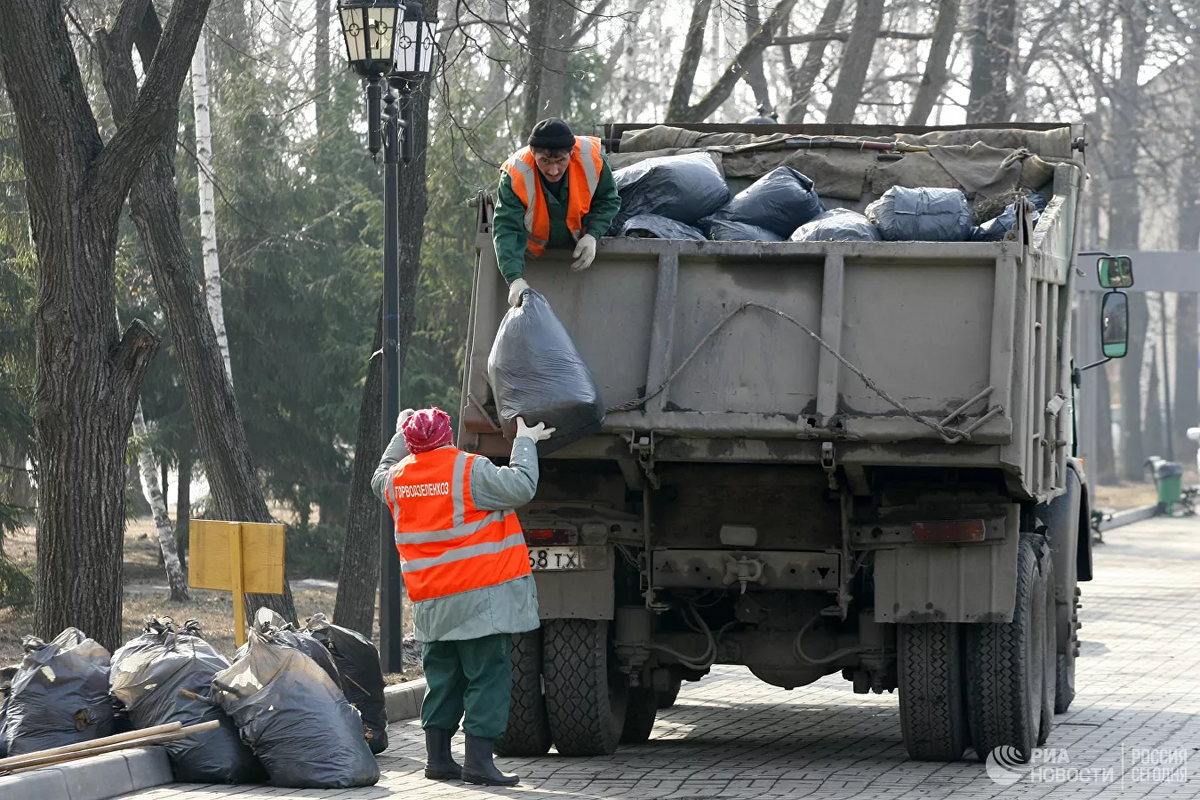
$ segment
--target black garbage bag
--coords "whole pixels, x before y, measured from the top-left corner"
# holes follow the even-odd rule
[[[78,743],[111,735],[113,726],[113,707],[108,692],[110,656],[106,649],[75,628],[67,628],[49,644],[32,636],[24,639],[25,656],[13,679],[5,717],[9,757]]]
[[[0,669],[0,758],[6,757],[8,753],[6,717],[12,680],[19,668],[18,664]]]
[[[704,240],[705,236],[702,231],[690,225],[656,214],[640,214],[627,219],[620,232],[620,236],[633,237],[684,240]]]
[[[866,217],[877,226],[883,239],[889,241],[964,241],[969,237],[974,226],[971,211],[965,195],[959,189],[937,188],[909,188],[894,186],[866,208]]]
[[[191,620],[178,632],[172,619],[163,617],[146,621],[145,631],[114,653],[110,675],[110,689],[115,699],[124,706],[134,727],[138,729],[179,722],[185,727],[216,719],[221,727],[163,745],[169,758],[176,780],[183,782],[222,784],[255,783],[266,781],[266,772],[254,753],[241,741],[237,727],[221,708],[208,701],[212,681],[217,673],[229,667],[229,662],[201,637],[198,624]]]
[[[816,218],[797,228],[790,237],[791,241],[804,242],[841,241],[866,242],[874,242],[882,240],[878,228],[863,215],[848,209],[836,208],[824,212]]]
[[[539,455],[545,455],[600,430],[605,417],[605,407],[596,383],[566,330],[542,295],[533,289],[524,292],[520,305],[508,311],[501,322],[488,359],[488,375],[495,396],[504,435],[511,439],[515,436],[516,417],[522,417],[528,426],[543,422],[557,431],[550,438],[537,443]]]
[[[720,208],[729,200],[729,191],[723,176],[711,157],[702,152],[683,155],[651,158],[615,171],[614,178],[622,203],[621,209],[610,228],[609,235],[619,235],[626,220],[637,215],[648,214],[661,215],[680,222],[691,224]]]
[[[375,785],[381,773],[364,737],[362,719],[327,673],[312,659],[271,632],[263,633],[256,627],[248,631],[248,643],[234,664],[216,675],[212,684],[215,698],[240,729],[242,740],[255,751],[264,765],[273,785],[294,788],[347,788]]]
[[[323,613],[317,613],[310,618],[304,630],[324,646],[332,657],[341,677],[341,686],[347,699],[360,713],[369,747],[376,755],[388,747],[387,716],[384,692],[384,682],[379,653],[373,644],[358,632],[331,623]]]
[[[298,630],[294,624],[287,621],[279,614],[267,608],[260,608],[256,614],[255,625],[260,632],[274,636],[280,641],[294,647],[312,658],[326,673],[336,685],[341,686],[342,682],[338,669],[327,649],[307,632]],[[242,658],[245,654],[249,641],[235,652],[235,660]]]
[[[811,180],[792,167],[778,167],[756,181],[701,223],[709,228],[709,236],[714,238],[711,228],[713,222],[739,222],[757,226],[774,232],[782,241],[800,226],[818,216],[824,210]]]
[[[1007,206],[1000,215],[973,228],[970,237],[970,241],[990,242],[1001,241],[1016,223],[1016,208],[1015,203]],[[1037,194],[1032,194],[1024,198],[1033,204],[1034,210],[1030,215],[1030,222],[1035,225],[1047,203],[1043,195]]]
[[[729,241],[753,241],[782,242],[784,238],[765,228],[747,223],[709,218],[706,222],[709,235],[712,240]]]

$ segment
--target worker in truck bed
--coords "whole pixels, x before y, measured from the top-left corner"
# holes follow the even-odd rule
[[[546,247],[574,247],[572,269],[578,271],[589,268],[596,254],[597,240],[605,234],[620,209],[621,202],[613,175],[596,137],[576,137],[562,119],[550,118],[536,123],[527,145],[502,164],[493,227],[494,243],[500,271],[509,285],[508,305],[517,306],[522,292],[530,287],[524,277],[525,256],[540,257]]]
[[[536,445],[555,431],[542,423],[528,428],[519,417],[509,467],[496,467],[487,458],[453,448],[450,416],[436,408],[401,412],[395,437],[387,447],[372,480],[373,491],[391,510],[406,591],[413,604],[414,636],[423,643],[422,659],[427,686],[420,715],[427,746],[426,778],[437,780],[460,779],[473,784],[508,786],[518,784],[518,776],[501,773],[492,762],[493,742],[506,731],[511,697],[511,635],[540,627],[537,598],[526,543],[514,508],[528,503],[534,496],[539,478]],[[466,737],[465,760],[461,768],[451,757],[451,741],[461,719]]]

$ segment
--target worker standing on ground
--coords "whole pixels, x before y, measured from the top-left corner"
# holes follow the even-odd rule
[[[551,118],[536,123],[526,146],[510,157],[502,166],[493,226],[493,234],[499,269],[509,285],[508,305],[518,306],[521,294],[530,285],[523,279],[526,253],[537,259],[547,247],[574,248],[572,271],[588,269],[595,257],[598,239],[604,235],[619,211],[621,203],[611,169],[601,151],[600,139],[593,137],[575,137],[563,119]]]
[[[473,784],[515,786],[518,776],[501,773],[492,763],[493,742],[506,730],[511,696],[511,635],[539,628],[537,597],[524,537],[514,510],[533,499],[539,477],[536,444],[555,431],[542,423],[530,428],[519,417],[509,467],[496,467],[486,458],[453,448],[450,416],[437,408],[401,412],[396,435],[386,449],[372,480],[373,491],[391,510],[404,583],[413,607],[414,636],[423,643],[423,664],[427,687],[420,716],[427,743],[426,777],[435,780],[458,778]],[[461,768],[451,757],[451,741],[461,719],[466,737],[465,761]]]

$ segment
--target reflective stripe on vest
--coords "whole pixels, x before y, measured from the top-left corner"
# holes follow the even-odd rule
[[[484,511],[475,507],[470,490],[470,472],[477,456],[449,447],[407,457],[389,470],[385,496],[395,524],[395,540],[409,597],[415,602],[499,584],[530,573],[526,544],[514,511]]]
[[[509,158],[500,168],[511,178],[513,190],[525,207],[524,221],[528,237],[527,250],[533,257],[541,257],[550,238],[549,214],[535,158],[530,147],[525,147]],[[600,139],[594,137],[576,137],[568,166],[567,226],[573,238],[577,241],[584,235],[582,221],[589,211],[593,196],[598,186],[603,167]]]

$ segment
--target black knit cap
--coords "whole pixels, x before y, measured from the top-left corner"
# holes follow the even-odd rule
[[[534,127],[528,141],[529,147],[557,150],[569,149],[574,147],[575,139],[568,125],[561,118],[548,118],[537,123]]]

